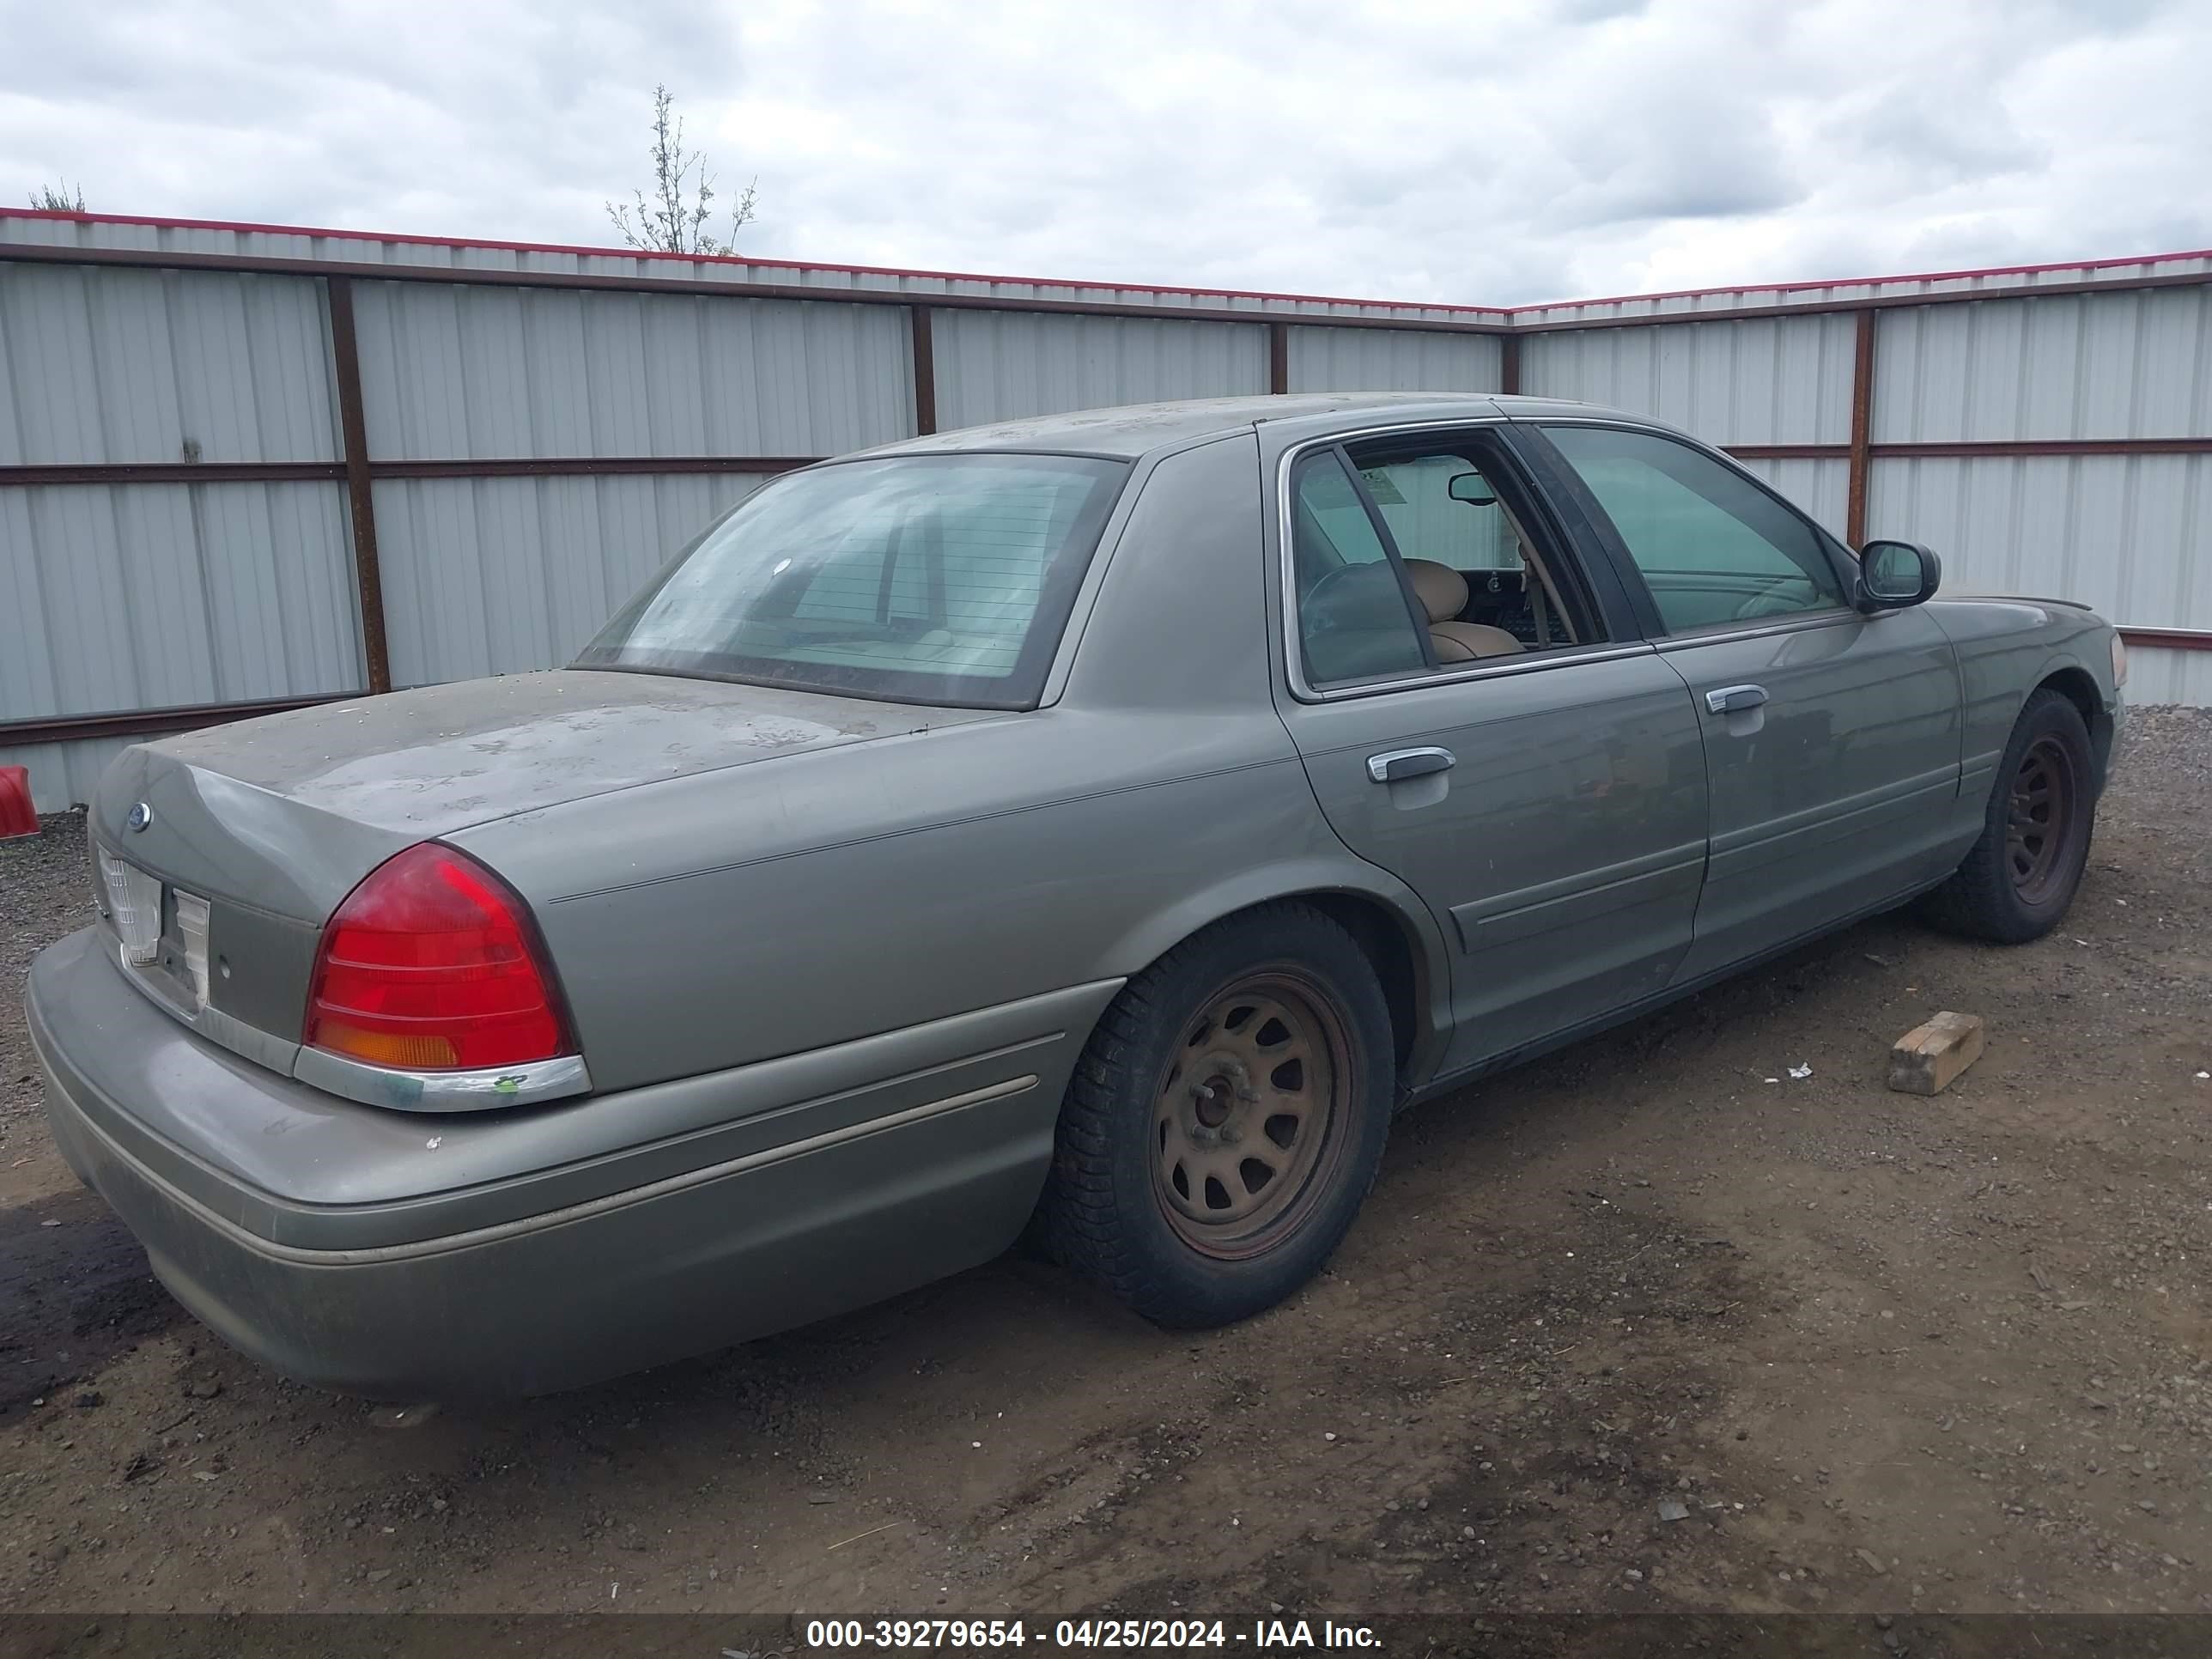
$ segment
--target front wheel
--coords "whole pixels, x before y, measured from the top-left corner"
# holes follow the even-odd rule
[[[1981,836],[1952,877],[1929,896],[1929,915],[1940,926],[1966,936],[1997,943],[2024,943],[2046,934],[2064,915],[2080,885],[2094,830],[2098,769],[2087,728],[2076,706],[2062,693],[2048,688],[2034,692],[2023,709],[2002,762]]]
[[[1158,1323],[1182,1328],[1216,1326],[1247,1317],[1285,1298],[1318,1271],[1348,1230],[1379,1168],[1393,1101],[1395,1068],[1389,1011],[1373,970],[1349,933],[1316,908],[1285,901],[1231,919],[1188,940],[1128,982],[1103,1017],[1077,1066],[1063,1109],[1040,1223],[1051,1253]]]

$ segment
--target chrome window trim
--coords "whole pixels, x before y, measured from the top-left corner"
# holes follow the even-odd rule
[[[1740,627],[1723,623],[1709,624],[1706,629],[1663,635],[1650,642],[1662,653],[1701,647],[1708,644],[1751,639],[1829,626],[1849,621],[1867,622],[1865,615],[1845,605],[1794,614]]]
[[[1482,660],[1458,669],[1419,672],[1319,690],[1304,684],[1302,674],[1292,678],[1291,690],[1303,702],[1322,703],[1543,672],[1553,668],[1653,654],[1656,648],[1650,641],[1617,643],[1607,642]]]
[[[586,1063],[580,1055],[568,1055],[511,1066],[447,1072],[415,1072],[373,1066],[315,1048],[301,1045],[291,1070],[295,1079],[324,1091],[372,1106],[428,1114],[494,1109],[572,1097],[589,1092],[592,1085]]]
[[[1501,428],[1511,423],[1508,416],[1498,415],[1455,420],[1416,420],[1340,431],[1304,440],[1286,448],[1278,459],[1275,499],[1278,548],[1274,574],[1281,603],[1280,632],[1289,690],[1300,703],[1321,703],[1398,693],[1429,686],[1461,684],[1653,653],[1652,641],[1603,641],[1483,660],[1454,670],[1426,669],[1383,678],[1316,689],[1306,678],[1298,634],[1291,527],[1293,521],[1291,477],[1298,461],[1310,452],[1374,437]]]

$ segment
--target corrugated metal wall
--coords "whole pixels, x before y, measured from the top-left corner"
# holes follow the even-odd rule
[[[0,285],[0,354],[4,354],[10,396],[0,401],[0,464],[333,460],[338,451],[320,285],[312,279],[262,275],[9,265]]]
[[[358,642],[338,497],[329,486],[300,483],[194,485],[160,484],[52,487],[0,492],[0,538],[9,546],[7,588],[19,623],[0,659],[0,695],[10,710],[44,702],[60,709],[149,708],[274,697],[344,689],[358,681]]]
[[[1522,392],[1601,403],[1657,417],[1720,445],[1841,444],[1850,436],[1855,324],[1849,314],[1818,314],[1801,317],[1530,335],[1521,345]]]
[[[362,283],[356,303],[368,446],[379,460],[722,455],[811,457],[835,454],[912,434],[913,392],[906,312],[896,307],[549,289],[468,288],[420,283]]]
[[[1871,436],[1876,446],[1966,441],[2143,439],[2212,434],[2212,290],[2195,287],[1886,312],[1879,319]],[[1878,450],[1869,477],[1869,533],[1916,536],[1945,554],[1948,580],[1958,587],[2077,598],[2117,619],[2176,629],[2212,629],[2212,455],[1882,456]],[[2138,647],[2129,691],[2138,701],[2212,702],[2212,656]]]
[[[1263,329],[1230,323],[956,310],[937,313],[933,323],[939,417],[945,429],[1032,415],[1164,399],[1263,393],[1267,390],[1267,339]]]
[[[1923,540],[1940,551],[1951,591],[2036,593],[2078,599],[2123,623],[2174,629],[2212,629],[2212,455],[1884,455],[1883,446],[2197,437],[2212,434],[2212,289],[2180,286],[2122,293],[1886,309],[1877,313],[1866,534]],[[1531,334],[1521,344],[1523,391],[1649,412],[1723,446],[1844,445],[1850,438],[1855,319],[1835,313]],[[1743,462],[1839,535],[1845,532],[1850,469],[1845,458],[1759,459]],[[2138,702],[2212,702],[2212,653],[2136,647],[2129,694]],[[1603,320],[1755,297],[1743,294],[1547,309],[1529,320]],[[1899,285],[1881,283],[1787,298],[1863,299]]]
[[[1503,342],[1495,337],[1291,326],[1288,331],[1288,391],[1294,392],[1333,391],[1497,392],[1502,389]]]
[[[0,482],[0,721],[343,693],[366,683],[331,309],[319,269],[349,267],[392,679],[410,684],[559,663],[674,550],[781,461],[839,453],[908,435],[931,390],[939,428],[1124,402],[1291,390],[1496,391],[1512,372],[1499,336],[1439,332],[1425,323],[1513,325],[1519,390],[1647,411],[1723,445],[1840,534],[1849,517],[1856,316],[1830,312],[1695,321],[1710,311],[1984,290],[1985,274],[1592,302],[1516,313],[699,260],[240,228],[28,218],[0,210],[0,242],[307,262],[288,273],[0,263],[0,467],[257,465],[283,476],[216,480]],[[2212,455],[1885,453],[1966,442],[2154,439],[2212,435],[2212,289],[2188,286],[1878,311],[1865,527],[1936,544],[1954,588],[2063,593],[2139,627],[2212,630]],[[383,280],[383,266],[672,282],[753,282],[822,292],[820,300]],[[30,764],[43,807],[82,798],[119,737],[0,746],[0,762]],[[1125,316],[931,307],[933,388],[917,386],[914,315],[906,305],[854,303],[858,293],[1115,306]],[[2136,649],[2134,696],[2212,702],[2212,652]],[[617,472],[556,466],[551,476],[451,476],[477,464],[610,461]],[[2120,271],[2163,280],[2212,269],[2212,259],[2181,257]],[[2014,288],[2113,273],[2083,267],[2004,278]],[[1324,327],[1328,317],[1388,319],[1389,329]]]
[[[361,685],[361,645],[342,488],[327,483],[82,485],[0,489],[0,719],[169,707],[341,693]],[[83,799],[98,769],[83,754],[70,761],[56,745],[0,745],[0,763],[30,766],[40,801]],[[100,748],[98,765],[122,744]]]
[[[1911,535],[1944,556],[1946,587],[1956,591],[2020,593],[2075,599],[2116,619],[2163,618],[2160,626],[2212,629],[2212,455],[1877,459],[1871,471],[1868,521],[1871,534]],[[2129,692],[2137,702],[2212,702],[2212,653],[2136,648]]]
[[[415,479],[380,482],[374,487],[393,680],[402,685],[537,669],[568,662],[607,618],[681,547],[764,480],[743,475],[664,475],[605,477]]]
[[[2212,433],[2212,289],[2172,288],[2130,293],[2049,298],[2036,301],[1895,310],[1877,322],[1878,377],[1872,434],[1875,443],[1958,441],[2143,438]]]
[[[1849,463],[1843,459],[1764,459],[1745,458],[1741,464],[1839,538],[1846,535]]]
[[[359,686],[363,666],[342,483],[332,482],[92,483],[0,489],[0,720],[314,695]],[[270,275],[0,266],[0,465],[335,462],[339,451],[322,291],[316,280]],[[120,740],[0,747],[0,763],[30,765],[42,805],[82,798]]]
[[[2138,645],[2130,648],[2131,670],[2126,696],[2136,704],[2177,703],[2197,707],[2212,706],[2212,653],[2198,650],[2156,649]]]
[[[816,456],[835,454],[912,434],[914,399],[908,317],[902,308],[639,294],[368,283],[356,288],[365,424],[370,454],[391,461]],[[757,475],[382,479],[374,485],[392,676],[402,685],[524,670],[563,662],[675,550],[762,482]]]

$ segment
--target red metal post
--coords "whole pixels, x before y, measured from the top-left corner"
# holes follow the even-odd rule
[[[325,279],[337,394],[340,414],[343,462],[348,489],[361,628],[368,689],[373,694],[391,690],[391,677],[355,318],[351,277],[333,275]]]
[[[1865,541],[1868,494],[1871,462],[1871,420],[1875,367],[1876,314],[1870,309],[1856,313],[1847,489],[1846,542],[1855,550]]]
[[[914,399],[916,434],[931,435],[938,431],[933,343],[933,324],[931,307],[916,305],[910,309]]]

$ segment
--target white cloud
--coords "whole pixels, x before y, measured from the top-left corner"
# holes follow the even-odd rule
[[[620,5],[400,1],[320,9],[264,0],[216,4],[110,0],[95,9],[0,0],[0,179],[13,194],[66,175],[101,210],[560,242],[609,240],[602,203],[643,180],[645,123],[653,82],[666,80],[729,192],[757,173],[763,215],[740,245],[763,257],[1483,303],[2212,246],[2212,15],[2201,5],[1930,4],[1925,0],[1698,0],[1468,6],[1464,1],[1089,3],[647,0]]]

